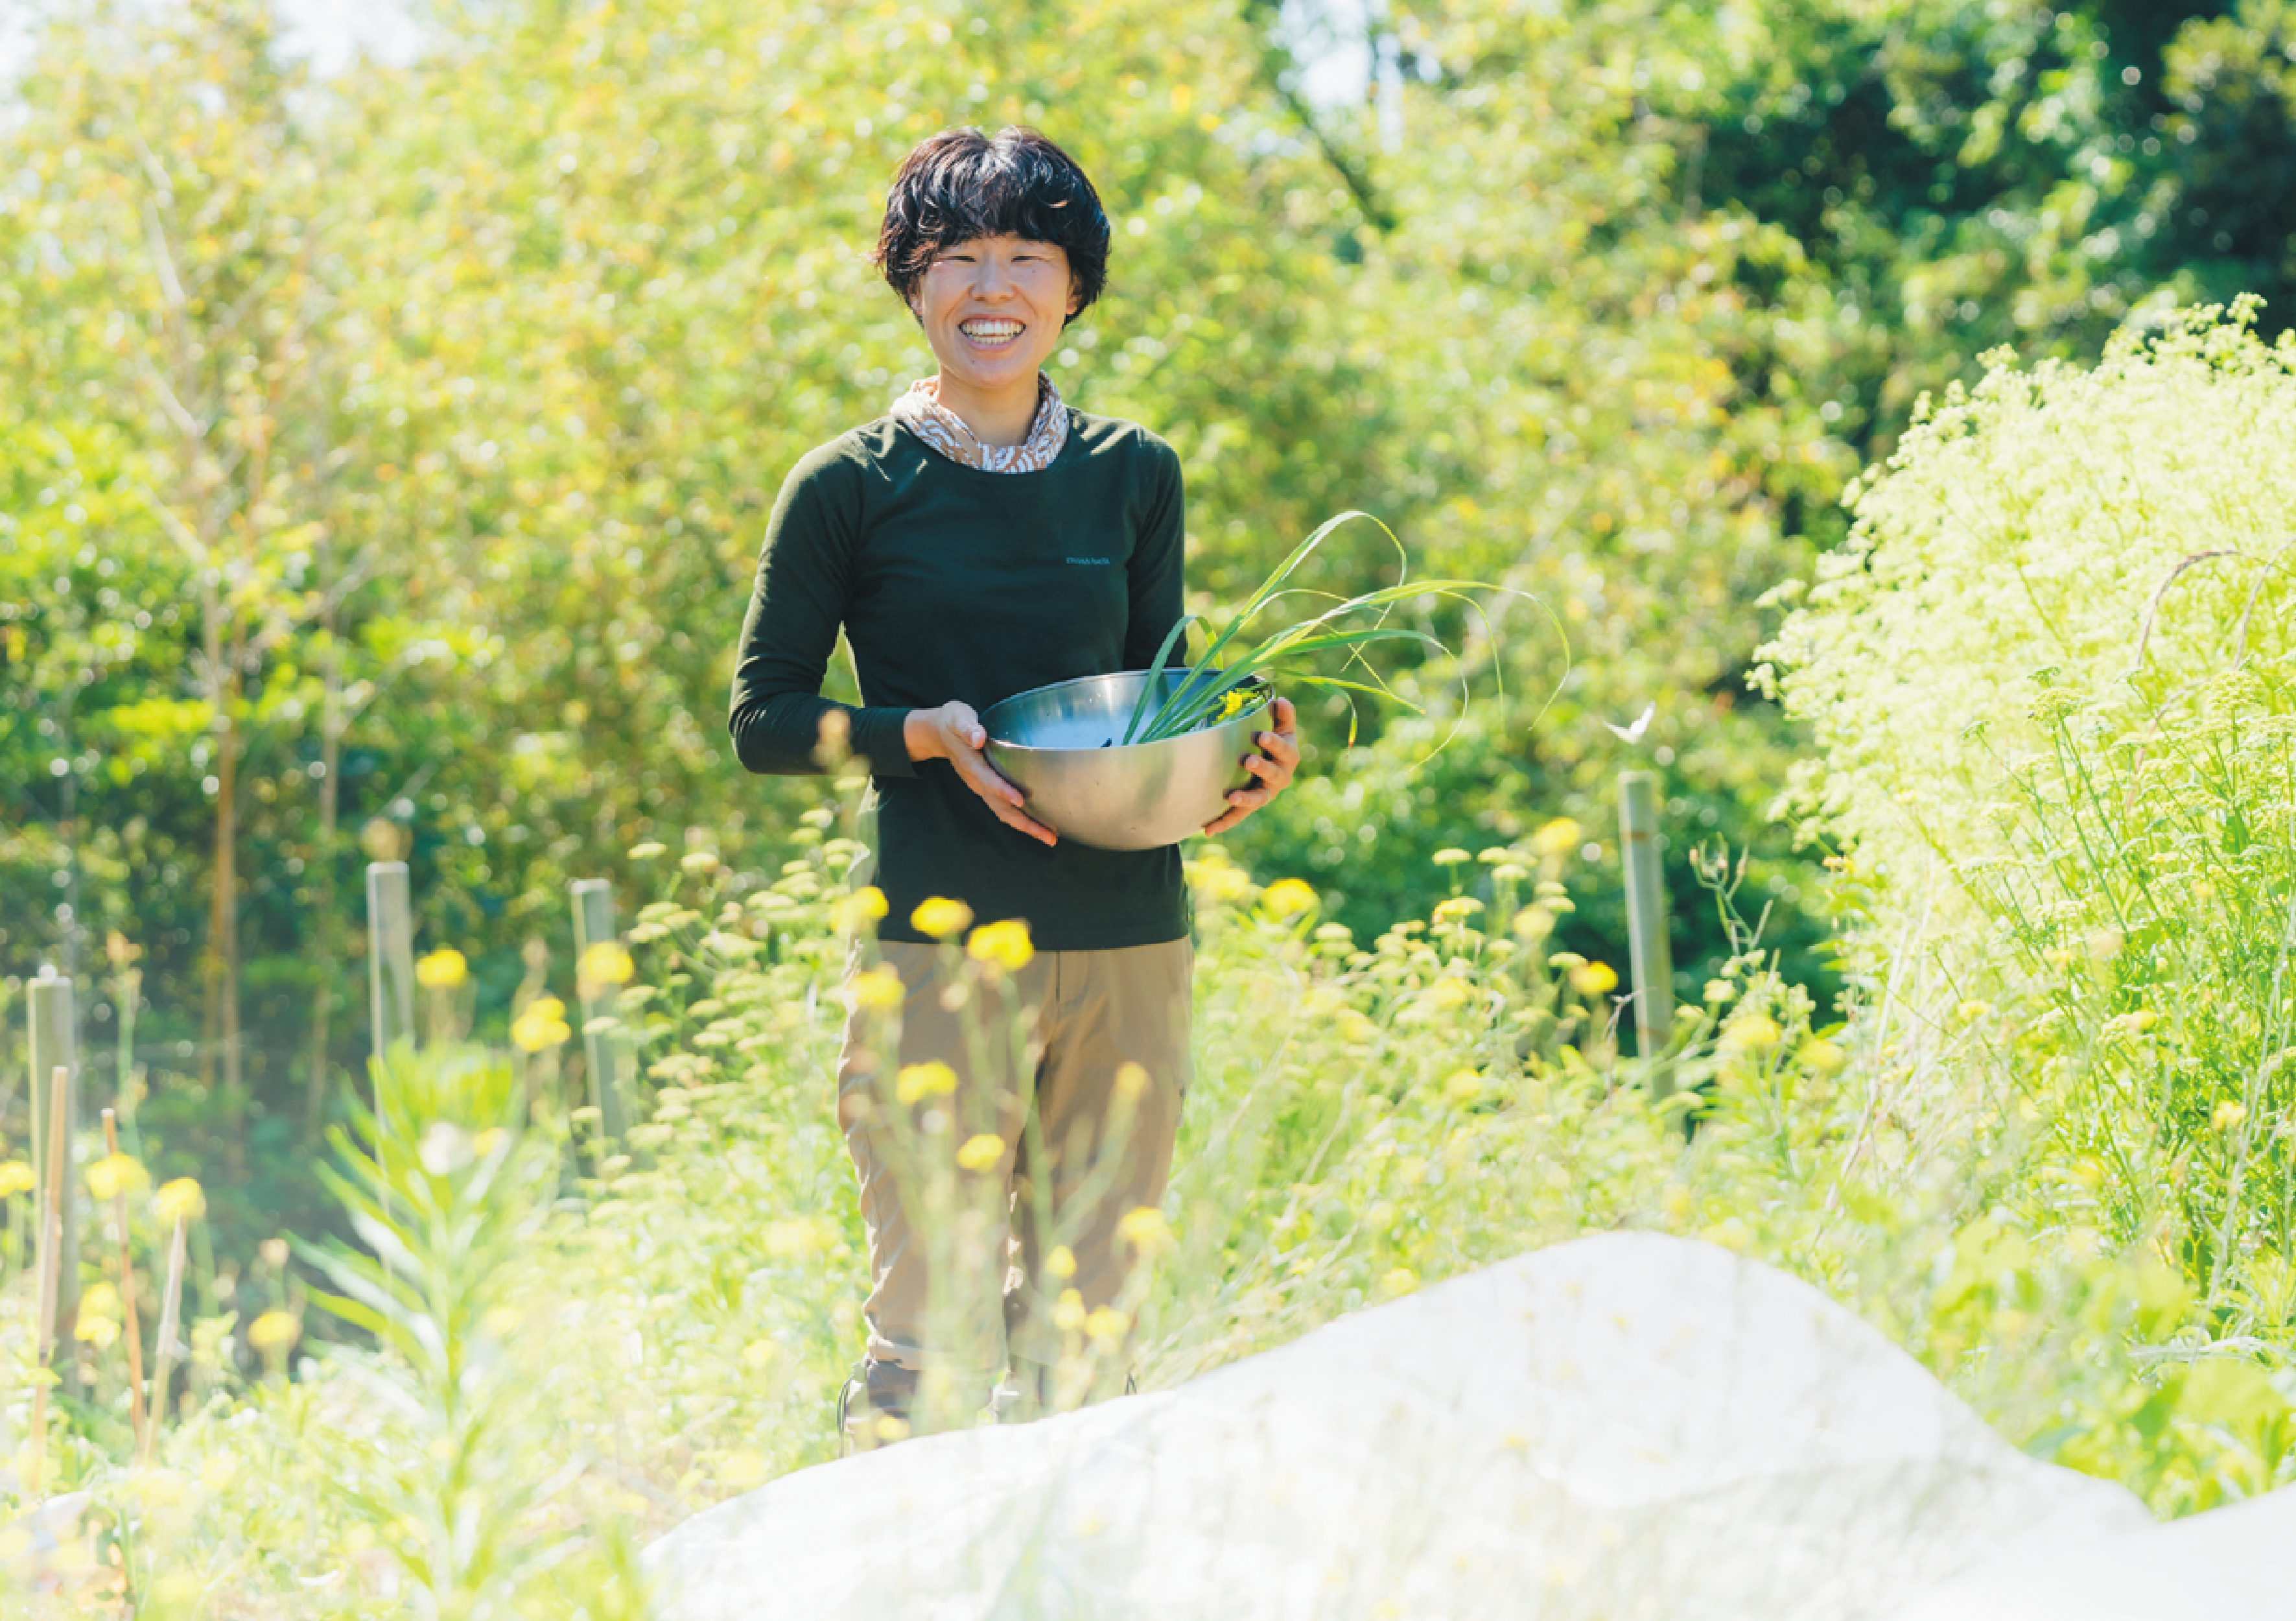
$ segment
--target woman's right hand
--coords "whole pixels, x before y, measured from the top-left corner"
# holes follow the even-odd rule
[[[948,759],[964,783],[988,805],[1002,823],[1050,847],[1057,841],[1054,832],[1023,813],[1024,794],[991,766],[983,753],[988,738],[972,707],[954,700],[936,709],[910,710],[903,729],[910,760]]]

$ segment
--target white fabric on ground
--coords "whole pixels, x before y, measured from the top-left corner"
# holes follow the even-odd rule
[[[2101,1538],[2124,1543],[2152,1524],[2130,1493],[2021,1455],[1886,1338],[1806,1285],[1716,1247],[1622,1233],[1531,1253],[1357,1315],[1181,1386],[1035,1424],[938,1436],[791,1475],[695,1518],[658,1543],[646,1559],[675,1620],[1000,1621],[1072,1617],[1145,1621],[1535,1618],[1538,1621],[1882,1621],[1924,1590],[1990,1559],[2004,1571]]]
[[[2296,1616],[2296,1487],[2101,1543],[2050,1552],[2016,1549],[1925,1593],[1890,1621],[2164,1621],[2168,1617],[2204,1617],[2257,1621]]]

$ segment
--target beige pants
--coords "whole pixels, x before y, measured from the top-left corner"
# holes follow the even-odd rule
[[[1086,1311],[1119,1301],[1136,1258],[1116,1230],[1128,1211],[1161,1205],[1190,1067],[1188,1036],[1193,946],[1186,940],[1124,950],[1041,952],[1013,975],[992,975],[966,961],[951,974],[942,948],[889,941],[877,948],[905,991],[898,1015],[857,1008],[849,1016],[839,1069],[839,1117],[857,1174],[873,1283],[865,1308],[868,1355],[922,1372],[939,1366],[968,1393],[985,1394],[1007,1359],[1050,1366],[1062,1352],[1053,1309],[1065,1288],[1075,1288]],[[914,1067],[938,1061],[955,1074],[954,1090],[934,1090]],[[1071,1275],[1047,1275],[1045,1263],[1063,1245],[1074,1258]],[[902,1070],[912,1069],[908,1098],[900,1098]]]

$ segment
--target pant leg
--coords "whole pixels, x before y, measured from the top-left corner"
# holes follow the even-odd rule
[[[1062,1338],[1051,1316],[1062,1290],[1075,1288],[1086,1312],[1119,1301],[1137,1258],[1116,1230],[1127,1213],[1162,1204],[1190,1070],[1193,945],[1185,940],[1140,948],[1057,953],[1042,1024],[1045,1049],[1036,1073],[1036,1115],[1013,1177],[1013,1267],[1006,1283],[1005,1320],[1013,1357],[1047,1369],[1059,1361]],[[1046,1275],[1045,1257],[1061,1245],[1070,1249],[1075,1270],[1067,1279]]]
[[[942,973],[940,947],[887,941],[877,947],[884,966],[898,974],[904,991],[898,1017],[857,1006],[849,1015],[838,1072],[838,1115],[857,1173],[873,1284],[865,1309],[869,1357],[921,1372],[944,1371],[956,1405],[976,1404],[1004,1362],[1000,1299],[1007,1263],[1009,1188],[1039,1044],[1036,1020],[1052,975],[1049,961],[994,982],[961,967],[954,977]],[[955,1076],[955,1089],[900,1098],[900,1074],[906,1067],[941,1063]],[[993,1133],[997,1140],[995,1156],[960,1155],[966,1144]]]

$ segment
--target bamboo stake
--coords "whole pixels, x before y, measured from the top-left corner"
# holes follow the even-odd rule
[[[177,1215],[171,1239],[166,1284],[162,1295],[162,1313],[155,1343],[155,1364],[150,1421],[141,1438],[138,1463],[147,1461],[167,1410],[167,1395],[178,1325],[179,1305],[185,1260],[187,1217]]]
[[[70,1069],[60,1065],[53,1071],[49,1119],[47,1203],[41,1232],[37,1353],[30,1420],[30,1457],[28,1470],[28,1496],[36,1500],[43,1495],[48,1365],[53,1348],[62,1234],[62,1181],[64,1171],[64,1120],[70,1078]]]
[[[143,1359],[129,1238],[127,1197],[123,1187],[116,1188],[112,1206],[119,1248],[120,1290],[130,1383],[131,1428],[141,1449],[145,1422]],[[119,1154],[115,1111],[107,1107],[102,1114],[108,1154],[116,1156]]]
[[[1652,1065],[1648,1081],[1653,1098],[1662,1099],[1673,1091],[1671,1071],[1661,1060],[1672,1041],[1674,1008],[1666,903],[1659,843],[1660,837],[1652,773],[1636,771],[1620,777],[1621,841],[1627,886],[1634,1017],[1639,1054]]]

